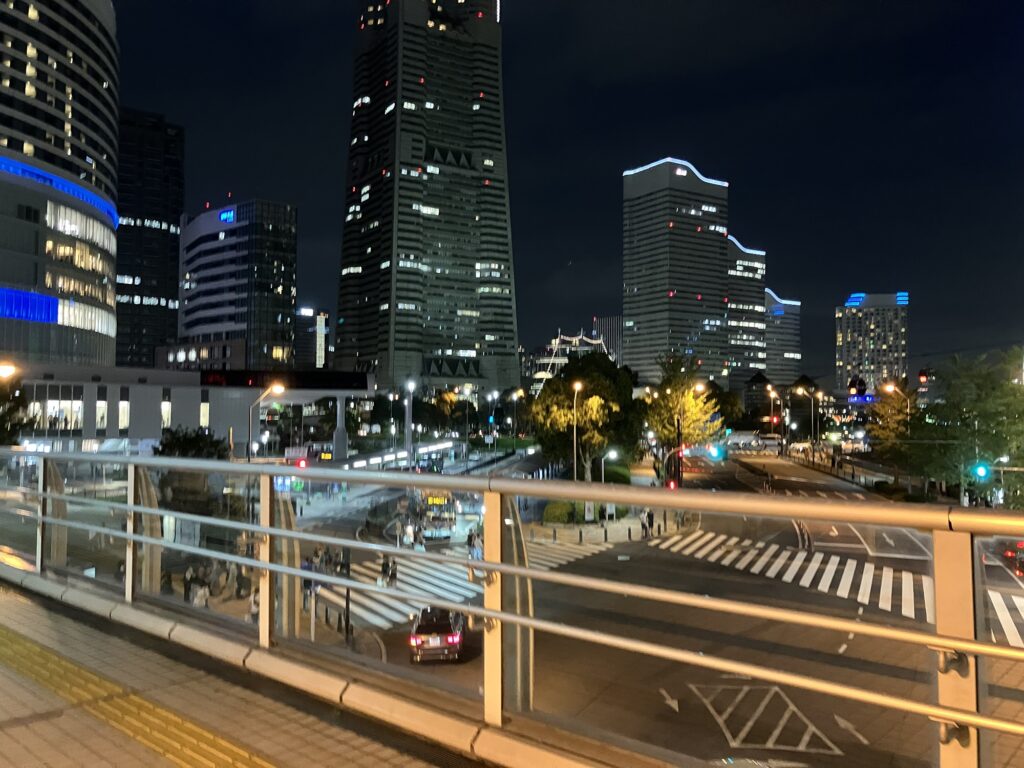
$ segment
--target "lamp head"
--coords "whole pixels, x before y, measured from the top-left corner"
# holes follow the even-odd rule
[[[806,389],[802,387],[798,387],[796,391],[798,395],[804,396],[803,395],[807,394]]]
[[[579,392],[581,391],[583,387],[583,383],[580,381],[575,381],[573,384],[573,388],[575,392]]]
[[[893,383],[888,383],[883,386],[885,392],[892,394],[896,388]]]
[[[705,384],[703,382],[699,382],[694,385],[693,389],[698,393],[703,393],[706,388]]]
[[[613,449],[608,452],[607,457],[609,459],[614,461],[618,458],[618,454],[616,450]]]
[[[270,387],[270,391],[272,395],[278,396],[282,395],[285,391],[285,386],[280,383],[272,383]]]
[[[0,363],[0,380],[8,380],[16,374],[18,369],[15,365],[7,362]]]

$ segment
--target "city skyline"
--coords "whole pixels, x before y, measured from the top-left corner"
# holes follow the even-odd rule
[[[1017,9],[990,7],[980,14],[939,7],[887,9],[884,23],[869,9],[847,5],[797,14],[746,3],[710,11],[651,1],[650,12],[661,20],[649,39],[602,30],[600,7],[587,14],[534,2],[503,9],[511,193],[522,343],[529,348],[543,342],[555,327],[575,327],[589,316],[618,313],[621,192],[619,174],[656,156],[680,155],[734,184],[733,216],[744,223],[738,235],[772,254],[773,289],[803,301],[807,373],[826,377],[832,368],[831,311],[851,290],[882,291],[905,287],[916,295],[914,357],[928,353],[1010,343],[1020,335],[1013,326],[1011,286],[1021,267],[1009,260],[1022,240],[1011,223],[1024,157],[1012,140],[1022,119],[1018,101],[999,96],[1020,79],[1021,63],[1011,55]],[[184,1],[173,19],[139,4],[118,2],[125,104],[163,112],[189,129],[188,209],[210,198],[219,206],[227,192],[292,200],[307,213],[300,249],[299,301],[330,307],[337,268],[351,82],[352,9],[343,4],[301,2],[290,19],[276,18],[270,5],[256,3],[247,15]],[[291,83],[310,63],[298,54],[257,78],[260,43],[283,30],[308,36],[326,97],[309,106],[310,86]],[[208,57],[164,62],[183,39],[199,50],[211,46],[239,64],[229,89],[211,75]],[[944,285],[962,254],[979,251],[998,261],[997,269],[972,271],[961,280],[952,305]],[[329,148],[323,162],[297,162],[266,137],[291,133],[296,145]],[[674,31],[701,23],[706,32],[675,61],[667,55]],[[572,53],[544,62],[532,54],[568,34]],[[811,28],[843,29],[843,43],[832,49]],[[629,67],[615,74],[602,64],[610,46]],[[965,218],[983,222],[985,235],[956,223]],[[144,38],[156,24],[166,31],[166,41]],[[561,73],[555,84],[537,74],[549,67]],[[920,258],[897,258],[921,253],[935,268],[920,270]],[[239,136],[232,112],[252,128]],[[290,120],[301,104],[309,125]],[[667,92],[689,93],[686,99],[665,99]],[[873,210],[900,212],[877,220]]]

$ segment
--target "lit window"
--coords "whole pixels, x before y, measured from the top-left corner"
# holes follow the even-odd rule
[[[172,403],[165,401],[161,403],[160,411],[161,413],[161,429],[169,429],[171,425],[172,416],[171,418]]]
[[[96,404],[96,429],[101,430],[105,430],[107,426],[108,403],[106,401],[98,400]]]
[[[118,414],[118,428],[121,430],[126,430],[129,428],[130,416],[130,402],[125,400],[119,401]]]

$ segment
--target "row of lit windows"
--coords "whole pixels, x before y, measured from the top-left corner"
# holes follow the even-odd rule
[[[91,299],[98,302],[105,303],[112,308],[115,304],[115,292],[112,285],[105,286],[99,285],[94,282],[60,274],[55,275],[48,271],[45,276],[45,286],[52,291],[56,287],[58,294],[78,296]]]
[[[85,305],[72,300],[60,299],[58,307],[58,324],[64,326],[93,332],[108,336],[112,338],[116,337],[116,317],[114,313],[101,308]]]
[[[117,297],[117,303],[129,304],[147,306],[158,306],[165,307],[169,309],[177,309],[180,302],[176,299],[168,299],[161,297],[119,294]]]
[[[162,231],[166,231],[172,234],[180,234],[180,229],[177,225],[162,221],[153,219],[138,219],[130,217],[119,217],[119,225],[130,227],[144,227]]]
[[[53,260],[71,264],[79,269],[97,273],[109,278],[114,277],[111,259],[101,252],[93,250],[87,243],[76,241],[74,245],[61,243],[55,245],[54,240],[47,240],[45,246],[45,254]]]
[[[64,234],[79,238],[90,242],[112,255],[116,255],[116,235],[112,229],[99,221],[72,208],[48,200],[46,219],[47,226]]]

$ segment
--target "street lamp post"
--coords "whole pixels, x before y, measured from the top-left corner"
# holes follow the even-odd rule
[[[249,409],[248,429],[247,433],[246,454],[247,462],[251,462],[252,452],[252,424],[254,415],[253,412],[268,396],[272,395],[279,396],[284,393],[285,387],[279,383],[272,383],[252,404]]]
[[[412,412],[413,394],[416,389],[416,382],[410,379],[406,384],[407,394],[405,400],[405,413],[404,436],[407,466],[413,466],[412,432]]]
[[[810,437],[812,449],[812,462],[815,440],[814,407],[814,395],[803,387],[799,387],[796,391],[798,395],[809,397],[810,405]]]
[[[893,383],[884,384],[884,391],[890,394],[895,393],[899,394],[906,401],[907,421],[907,436],[909,439],[910,433],[911,411],[911,400],[907,394],[906,394]]]
[[[614,461],[618,458],[618,454],[616,450],[613,449],[606,454],[602,456],[601,461],[601,483],[604,484],[605,482],[605,460],[610,459]]]
[[[523,389],[519,389],[512,394],[512,398],[514,406],[512,438],[512,442],[513,454],[516,450],[517,422],[517,408],[518,400],[523,394]]]
[[[573,383],[574,396],[573,399],[573,463],[574,481],[578,481],[577,460],[577,397],[583,386],[582,382],[578,381]]]
[[[499,399],[499,392],[495,391],[492,391],[489,398],[492,404],[491,411],[490,426],[491,426],[493,446],[492,450],[496,455],[498,442],[498,438],[500,431],[495,417],[497,404]]]
[[[465,399],[466,423],[465,442],[464,461],[468,470],[469,438],[469,407],[470,403],[469,398],[472,390],[469,384],[463,386],[463,392]]]

